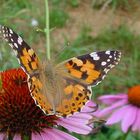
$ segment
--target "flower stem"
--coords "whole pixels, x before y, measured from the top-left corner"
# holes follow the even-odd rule
[[[128,129],[127,133],[124,134],[122,138],[122,140],[127,140],[127,137],[130,131]]]
[[[46,26],[45,30],[46,38],[46,47],[47,55],[47,59],[50,60],[50,36],[49,23],[49,11],[48,0],[45,0],[46,16]]]

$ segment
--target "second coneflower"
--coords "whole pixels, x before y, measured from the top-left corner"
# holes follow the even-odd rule
[[[121,122],[121,127],[123,132],[128,132],[128,130],[136,131],[140,132],[140,85],[136,85],[128,90],[128,93],[123,93],[116,95],[106,95],[99,97],[100,102],[107,105],[107,107],[101,110],[99,110],[96,114],[96,116],[101,117],[101,118],[106,117],[107,119],[106,125],[112,125],[116,123]]]
[[[75,114],[70,117],[66,118],[59,118],[54,115],[50,116],[46,116],[40,109],[40,108],[36,106],[33,99],[31,98],[27,83],[27,78],[26,74],[21,70],[23,69],[12,69],[14,70],[10,70],[3,72],[0,73],[0,140],[10,139],[17,140],[23,140],[24,136],[28,136],[30,140],[64,140],[76,140],[76,138],[62,131],[58,130],[58,126],[61,126],[72,132],[75,132],[81,134],[89,134],[92,130],[92,126],[90,123],[93,118],[93,117],[90,112],[94,111],[96,105],[91,101],[87,103],[85,107],[83,108],[82,112]]]

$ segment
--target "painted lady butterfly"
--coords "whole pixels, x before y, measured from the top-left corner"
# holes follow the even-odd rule
[[[52,61],[46,60],[42,63],[37,56],[33,49],[18,35],[12,30],[4,26],[0,26],[0,32],[3,37],[9,44],[14,51],[21,67],[25,71],[28,76],[28,84],[32,97],[35,101],[36,105],[40,107],[46,115],[50,115],[54,114],[62,117],[66,117],[76,112],[80,112],[82,108],[91,98],[92,93],[91,86],[95,86],[103,80],[109,70],[113,67],[119,62],[121,55],[120,51],[110,51],[92,52],[92,53],[76,57],[70,59],[55,66]]]

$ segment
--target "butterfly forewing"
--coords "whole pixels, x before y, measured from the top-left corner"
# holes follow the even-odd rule
[[[103,51],[99,52],[93,52],[93,53],[80,56],[69,59],[66,63],[61,63],[64,64],[70,75],[71,76],[65,77],[67,84],[65,87],[64,92],[65,90],[65,97],[62,103],[63,104],[60,104],[58,108],[58,112],[61,114],[63,111],[63,115],[61,116],[68,116],[74,113],[74,112],[78,112],[82,110],[82,108],[91,98],[92,92],[90,87],[93,86],[94,86],[101,82],[104,78],[109,70],[115,66],[119,62],[121,55],[122,54],[118,51]]]
[[[90,86],[94,86],[101,82],[104,78],[109,70],[115,66],[119,62],[121,55],[122,54],[118,51],[103,51],[99,52],[95,52],[81,56],[75,57],[71,59],[65,64],[67,69],[68,69],[68,72],[75,78],[83,80],[86,84]]]
[[[22,69],[27,73],[28,77],[28,85],[31,92],[31,94],[33,98],[34,99],[36,104],[42,109],[43,109],[44,113],[48,114],[50,113],[51,115],[51,106],[48,101],[48,100],[44,95],[42,92],[43,88],[43,83],[41,82],[39,70],[39,60],[33,49],[17,34],[11,29],[5,26],[0,26],[0,33],[2,36],[8,43],[14,51],[17,58]]]
[[[38,62],[39,64],[38,58],[32,48],[30,48],[28,44],[18,35],[12,30],[7,27],[3,26],[0,26],[0,30],[1,34],[3,37],[9,44],[14,51],[16,56],[17,57],[20,64],[24,71],[29,74],[33,72],[31,71],[36,71],[38,68]]]

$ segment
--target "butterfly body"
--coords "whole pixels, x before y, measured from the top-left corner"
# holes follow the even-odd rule
[[[119,62],[121,55],[120,51],[110,51],[92,52],[92,53],[76,57],[74,57],[59,64],[55,64],[53,60],[46,60],[42,63],[37,56],[33,49],[18,35],[14,31],[9,28],[4,26],[0,26],[0,32],[3,37],[9,44],[14,51],[17,58],[21,67],[26,73],[28,76],[28,84],[31,95],[35,102],[37,106],[39,106],[46,115],[56,115],[60,117],[67,117],[76,112],[81,111],[84,106],[91,98],[92,93],[91,86],[95,86],[103,80],[109,70],[113,67]]]
[[[62,115],[59,110],[59,109],[64,102],[70,103],[67,101],[74,97],[73,93],[74,95],[73,87],[74,89],[75,90],[79,89],[78,91],[81,91],[79,88],[83,88],[82,90],[85,89],[91,94],[91,91],[87,89],[87,83],[81,81],[75,77],[74,77],[71,75],[63,64],[58,64],[60,65],[55,64],[54,61],[46,60],[45,63],[40,64],[38,70],[39,70],[37,74],[36,72],[36,77],[38,74],[38,79],[40,79],[40,84],[37,85],[41,85],[41,94],[42,94],[47,98],[43,101],[46,102],[46,101],[50,104],[50,108],[49,113],[51,115],[55,114],[59,116],[61,116]],[[33,89],[35,88],[31,87],[29,88]],[[32,95],[34,92],[33,90]],[[34,77],[31,78],[34,79]],[[39,91],[36,92],[39,93]],[[47,80],[47,85],[46,83]],[[32,83],[31,85],[33,85]],[[83,91],[82,93],[84,93]],[[40,102],[39,104],[41,104]],[[48,112],[48,109],[47,110]]]

